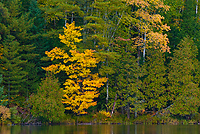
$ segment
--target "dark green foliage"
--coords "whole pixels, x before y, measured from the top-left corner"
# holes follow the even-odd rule
[[[184,4],[184,10],[183,8],[182,18],[183,22],[181,24],[181,29],[183,36],[187,36],[186,35],[191,37],[196,38],[195,41],[199,36],[200,38],[199,33],[199,29],[200,23],[198,21],[198,13],[197,15],[195,10],[196,6],[196,0],[186,0]]]
[[[200,28],[199,15],[200,15],[199,8],[199,3],[197,3],[197,0],[186,0],[184,6],[185,7],[182,14],[182,18],[183,22],[181,24],[181,29],[182,37],[188,36],[192,38],[194,42],[197,46],[200,52],[200,34],[199,32]],[[198,60],[200,60],[200,53],[198,55]],[[198,4],[198,7],[195,6],[197,6]]]
[[[118,76],[116,77],[117,81],[117,92],[119,96],[120,99],[117,102],[119,103],[118,106],[125,107],[127,107],[127,110],[131,109],[130,110],[137,113],[137,111],[144,109],[144,96],[142,92],[142,82],[140,78],[144,75],[145,71],[145,70],[143,67],[139,66],[137,60],[134,56],[128,55],[124,55],[123,60],[121,57],[121,63],[119,67],[118,68]]]
[[[171,112],[172,114],[177,115],[184,116],[194,114],[198,112],[198,107],[200,106],[200,102],[199,95],[200,95],[199,84],[195,82],[194,77],[200,73],[197,70],[199,66],[197,66],[198,64],[198,60],[196,59],[197,53],[197,48],[198,47],[194,46],[194,42],[189,38],[185,37],[180,43],[177,47],[178,49],[174,51],[174,57],[172,57],[170,64],[168,80],[169,78],[169,85],[168,89],[170,92],[170,99],[172,103]]]
[[[6,106],[4,105],[7,105],[7,100],[5,100],[7,97],[7,95],[4,95],[4,87],[2,87],[4,86],[0,87],[0,102],[1,100],[0,105]],[[0,76],[0,84],[1,84],[3,79],[1,74]]]
[[[18,113],[17,106],[13,107],[10,108],[11,115],[10,122],[11,120],[12,124],[16,124],[20,123],[21,119],[21,118]]]
[[[10,35],[8,35],[6,40],[5,38],[3,43],[2,41],[3,49],[3,53],[1,61],[3,65],[2,70],[1,68],[1,73],[3,76],[3,84],[7,91],[6,92],[10,101],[15,101],[12,103],[18,103],[19,106],[19,98],[21,98],[25,91],[23,89],[23,85],[22,83],[26,81],[27,72],[26,72],[22,69],[22,65],[26,63],[26,60],[21,60],[21,56],[19,55],[20,49],[19,42],[16,41],[14,36]]]
[[[166,86],[167,82],[166,75],[166,67],[164,64],[165,60],[163,52],[162,54],[159,50],[152,49],[149,49],[147,52],[147,59],[144,66],[142,66],[146,69],[147,73],[143,81],[143,85],[144,87],[143,92],[145,97],[146,107],[151,110],[160,110],[165,107],[166,107],[167,103],[168,97]]]
[[[30,98],[29,102],[31,105],[32,106],[31,111],[32,115],[39,118],[43,121],[48,122],[58,122],[63,118],[64,114],[64,107],[62,103],[63,90],[60,88],[60,84],[58,83],[58,79],[57,79],[52,76],[47,76],[46,78],[42,80],[40,85],[38,89],[36,94],[33,94]]]
[[[117,92],[118,97],[116,101],[116,109],[120,110],[126,107],[127,113],[129,119],[129,111],[137,113],[137,111],[144,109],[144,97],[141,88],[142,90],[142,82],[140,78],[145,74],[145,69],[141,66],[139,66],[138,61],[140,59],[135,57],[136,47],[133,47],[131,43],[127,38],[131,38],[129,32],[130,28],[128,25],[127,27],[123,26],[124,22],[120,25],[120,29],[117,30],[117,35],[119,35],[119,39],[118,37],[113,44],[113,49],[119,56],[120,54],[120,58],[114,61],[109,61],[114,65],[113,69],[115,73],[114,72],[114,77],[112,77],[112,79],[114,90],[112,90],[114,96]]]
[[[121,72],[119,71],[120,59],[122,56],[120,52],[117,52],[117,47],[115,50],[115,38],[119,36],[118,31],[119,33],[119,25],[121,21],[123,14],[125,10],[125,2],[124,4],[121,0],[117,0],[105,1],[98,0],[94,2],[92,1],[87,1],[86,6],[85,5],[86,10],[84,10],[85,14],[84,19],[83,42],[84,44],[80,47],[83,48],[87,48],[94,49],[98,52],[99,56],[103,61],[99,66],[99,70],[98,70],[101,75],[107,77],[108,79],[107,83],[105,84],[105,88],[101,91],[101,95],[99,96],[101,99],[98,104],[106,106],[106,111],[111,111],[113,107],[113,103],[115,103],[116,102],[115,97],[117,93],[117,90],[119,90],[117,83],[119,82],[117,78],[120,74]],[[124,34],[127,35],[127,33]]]
[[[3,51],[2,60],[3,68],[1,69],[3,76],[4,79],[3,84],[5,85],[5,89],[8,90],[9,94],[15,96],[8,96],[10,99],[10,97],[14,97],[15,102],[14,103],[18,104],[18,105],[23,103],[20,103],[26,100],[24,99],[29,97],[29,93],[33,92],[34,89],[36,84],[35,80],[37,76],[37,72],[35,68],[35,64],[32,60],[38,55],[32,52],[35,48],[32,41],[35,37],[33,35],[30,31],[33,26],[33,18],[29,18],[29,13],[25,12],[23,12],[22,6],[22,2],[19,0],[7,0],[9,1],[4,1],[0,3],[2,11],[1,14],[2,18],[0,21],[1,37],[0,44],[4,47]]]
[[[167,13],[163,13],[164,17],[165,17],[164,21],[170,26],[171,30],[167,33],[170,41],[169,47],[170,45],[171,50],[175,48],[176,46],[180,41],[183,37],[182,38],[181,30],[182,16],[183,16],[182,12],[184,5],[184,1],[182,0],[164,0],[164,3],[170,6],[170,8],[168,12]]]

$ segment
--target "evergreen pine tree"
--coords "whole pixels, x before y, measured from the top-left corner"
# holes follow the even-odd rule
[[[152,110],[155,112],[157,110],[159,110],[167,106],[168,95],[167,92],[166,86],[167,82],[166,75],[166,68],[164,64],[165,60],[164,55],[164,53],[162,53],[158,50],[153,49],[149,49],[147,52],[147,61],[145,62],[145,66],[144,66],[147,72],[147,73],[143,81],[143,85],[144,87],[143,92],[145,97],[145,101],[148,109]]]
[[[184,116],[194,114],[198,112],[198,108],[200,105],[200,98],[199,100],[200,92],[199,85],[195,80],[195,76],[199,75],[198,68],[198,60],[196,59],[197,53],[197,47],[195,46],[193,41],[189,38],[185,37],[180,43],[177,47],[177,50],[174,51],[174,55],[171,60],[170,64],[169,73],[168,80],[169,78],[169,85],[170,83],[168,90],[170,91],[171,109],[170,108],[171,113],[175,115]]]
[[[135,112],[135,117],[137,117],[137,112],[143,110],[144,108],[144,98],[145,100],[142,90],[142,84],[141,77],[144,76],[145,72],[144,68],[140,66],[138,66],[137,59],[128,52],[126,52],[130,54],[127,54],[123,55],[120,59],[119,65],[116,70],[117,70],[117,76],[115,76],[116,80],[116,85],[117,91],[116,91],[119,96],[120,99],[118,100],[117,101],[118,104],[121,108],[122,109],[126,107],[127,113],[127,117],[130,118],[130,111]]]
[[[113,64],[113,71],[115,72],[111,78],[113,88],[112,93],[111,91],[112,95],[110,98],[117,94],[118,97],[116,101],[116,109],[120,110],[121,108],[122,114],[126,108],[127,117],[130,118],[130,111],[135,112],[135,117],[137,117],[137,112],[144,109],[144,97],[142,92],[142,84],[141,77],[143,77],[145,73],[145,69],[141,66],[138,65],[138,60],[136,57],[136,47],[133,46],[131,40],[130,42],[130,38],[131,34],[129,33],[131,26],[130,22],[127,22],[125,17],[124,17],[119,25],[119,29],[115,32],[117,33],[115,34],[119,36],[113,44],[113,50],[121,57],[113,61],[109,61]]]
[[[27,80],[26,77],[28,73],[27,72],[23,70],[23,64],[27,63],[26,62],[26,60],[21,60],[21,56],[19,54],[21,47],[19,47],[19,42],[16,41],[14,36],[10,35],[8,35],[4,40],[2,43],[3,47],[3,53],[1,61],[2,62],[2,66],[1,73],[3,76],[3,82],[2,82],[4,86],[7,90],[8,97],[10,100],[19,101],[20,98],[25,97],[23,96],[26,91],[23,87],[23,83]],[[19,102],[15,102],[13,103],[18,103],[19,105]]]
[[[35,77],[37,76],[35,68],[35,64],[32,60],[38,55],[33,53],[33,51],[35,48],[33,42],[32,44],[34,37],[30,30],[33,26],[33,18],[29,18],[29,13],[23,12],[22,7],[22,2],[19,0],[7,0],[9,1],[4,1],[0,3],[1,10],[2,9],[3,9],[1,13],[2,19],[0,20],[1,36],[0,44],[2,44],[5,50],[3,50],[3,54],[2,63],[4,68],[2,69],[3,79],[5,86],[5,88],[9,90],[9,94],[11,95],[15,95],[15,96],[20,94],[20,96],[22,100],[20,101],[24,101],[24,98],[28,98],[29,92],[32,92],[34,86],[32,86],[34,82]],[[9,73],[6,69],[10,69]],[[9,77],[13,77],[14,78],[9,78]],[[15,92],[16,93],[11,93],[11,92]]]
[[[32,106],[31,113],[36,117],[40,117],[38,118],[45,122],[59,122],[64,116],[64,111],[65,111],[64,107],[62,103],[63,91],[60,87],[59,81],[53,76],[48,74],[41,82],[40,85],[37,90],[37,94],[33,94],[30,98],[29,102]]]

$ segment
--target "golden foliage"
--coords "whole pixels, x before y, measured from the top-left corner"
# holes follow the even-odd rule
[[[7,119],[10,119],[11,115],[10,109],[4,106],[0,106],[0,111],[1,119],[1,123],[5,122]]]
[[[64,28],[64,35],[59,34],[59,37],[62,43],[66,44],[67,46],[73,48],[71,49],[76,49],[76,45],[73,44],[76,43],[83,41],[82,40],[82,39],[77,38],[81,36],[81,32],[80,31],[84,28],[79,27],[75,27],[75,22],[74,22],[70,24],[67,23],[66,26],[66,28]]]
[[[107,112],[103,110],[98,112],[106,117],[111,117],[111,116],[110,112]]]
[[[139,36],[139,38],[133,38],[133,39],[136,43],[136,45],[141,46],[142,46],[145,44],[147,48],[153,46],[154,48],[158,48],[162,50],[160,51],[167,52],[165,51],[170,52],[170,48],[166,45],[170,42],[169,41],[166,34],[163,34],[164,31],[169,31],[170,29],[170,27],[165,24],[162,23],[162,20],[165,18],[159,14],[157,10],[168,11],[170,7],[164,4],[163,1],[159,0],[128,0],[127,2],[131,5],[135,5],[139,7],[139,9],[133,13],[135,17],[134,20],[135,24],[134,24],[138,29],[140,33]]]
[[[53,72],[54,73],[60,73],[61,71],[65,72],[68,77],[65,82],[64,85],[65,86],[64,93],[63,103],[67,105],[66,110],[72,110],[74,113],[79,114],[86,114],[85,110],[89,108],[91,106],[95,106],[96,104],[97,103],[92,100],[100,95],[96,89],[101,87],[102,85],[103,87],[103,82],[105,82],[108,80],[104,77],[105,78],[100,78],[98,73],[92,74],[90,69],[96,67],[97,65],[95,64],[99,63],[99,59],[95,57],[94,52],[96,51],[89,49],[86,50],[82,53],[76,50],[76,45],[73,43],[78,42],[82,40],[77,38],[81,36],[80,30],[82,29],[80,27],[76,28],[74,23],[71,24],[67,24],[65,29],[64,27],[64,35],[60,35],[61,42],[65,43],[67,46],[72,48],[73,49],[69,51],[71,55],[68,55],[65,51],[61,49],[56,47],[49,52],[46,51],[45,54],[49,57],[50,57],[52,61],[58,59],[62,61],[61,63],[51,65],[48,67],[43,67],[44,70]]]

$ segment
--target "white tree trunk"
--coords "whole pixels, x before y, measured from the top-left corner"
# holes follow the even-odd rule
[[[143,62],[145,62],[145,58],[146,48],[146,31],[144,34],[144,41],[143,54]]]
[[[198,12],[198,0],[195,1],[197,1],[196,6],[196,15]]]

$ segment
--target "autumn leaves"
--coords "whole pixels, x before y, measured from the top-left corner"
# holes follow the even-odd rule
[[[45,53],[52,61],[56,61],[55,63],[47,67],[43,67],[44,70],[52,72],[56,74],[59,73],[65,73],[67,77],[63,85],[65,86],[63,99],[62,101],[65,105],[67,110],[71,110],[77,114],[86,114],[85,110],[92,106],[96,105],[96,101],[95,103],[93,99],[99,96],[97,89],[104,85],[103,83],[107,81],[107,78],[103,77],[100,77],[98,73],[92,73],[91,69],[96,67],[100,60],[95,55],[95,50],[87,49],[82,52],[79,52],[75,43],[79,43],[83,40],[78,38],[83,35],[79,32],[83,29],[80,27],[75,27],[75,22],[70,24],[66,24],[66,28],[64,28],[64,35],[59,35],[60,41],[66,45],[66,47],[70,49],[69,52],[57,47],[53,48],[50,52],[46,51]],[[170,52],[170,48],[167,45],[169,41],[166,34],[163,34],[164,31],[169,31],[170,27],[162,23],[164,17],[159,14],[155,14],[155,10],[156,11],[161,9],[165,11],[169,10],[169,6],[164,5],[162,1],[156,0],[151,0],[143,1],[133,0],[128,2],[129,5],[134,5],[139,8],[133,14],[132,18],[132,22],[137,29],[138,36],[132,39],[137,46],[143,46],[144,50],[150,47],[157,48],[164,52]],[[143,53],[145,54],[145,50]]]
[[[81,41],[82,40],[78,38],[81,36],[81,32],[79,31],[83,30],[79,27],[75,27],[75,23],[74,22],[71,24],[67,24],[65,29],[64,27],[64,35],[59,35],[59,37],[64,44],[65,44],[72,49],[69,51],[70,55],[68,53],[61,49],[56,47],[49,52],[46,51],[45,53],[50,59],[51,57],[51,61],[60,59],[59,60],[61,61],[57,64],[53,64],[48,67],[43,67],[44,70],[49,71],[56,73],[65,72],[68,77],[63,85],[65,86],[63,99],[62,101],[65,105],[66,106],[65,110],[72,110],[74,113],[79,114],[86,114],[85,110],[89,108],[91,106],[95,106],[96,104],[97,103],[92,100],[95,98],[99,96],[99,94],[97,90],[97,88],[99,88],[104,84],[102,83],[107,81],[106,77],[100,78],[98,73],[91,73],[91,68],[92,68],[96,67],[100,60],[96,57],[93,50],[86,49],[83,53],[82,53],[75,49],[77,48],[75,44],[73,43],[77,43]]]
[[[135,23],[134,24],[138,29],[139,36],[133,39],[139,47],[140,46],[145,46],[146,48],[151,47],[158,48],[156,49],[161,49],[162,52],[170,52],[170,49],[168,45],[169,41],[167,37],[167,34],[164,34],[164,31],[169,31],[170,29],[170,27],[165,24],[163,24],[162,20],[165,18],[159,14],[158,15],[159,10],[166,11],[168,11],[170,7],[164,4],[162,1],[158,0],[132,0],[128,2],[130,5],[134,5],[139,8],[139,9],[134,12],[133,11],[134,18],[131,19],[133,19]]]

